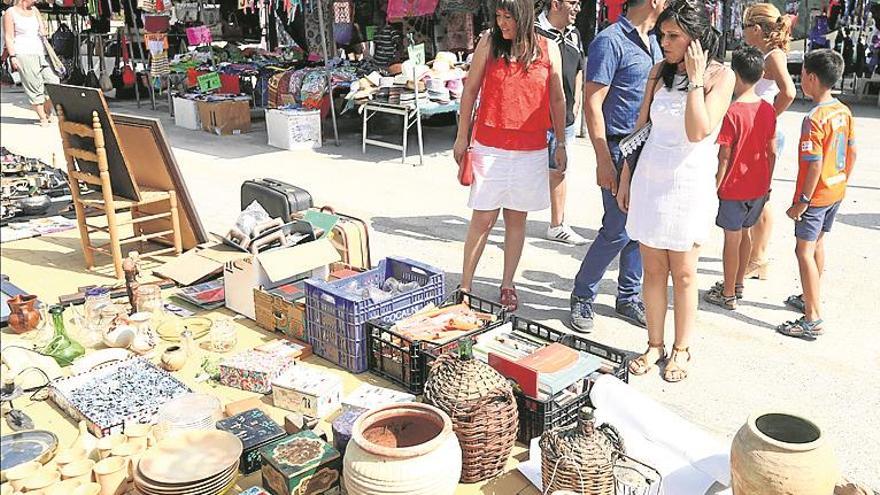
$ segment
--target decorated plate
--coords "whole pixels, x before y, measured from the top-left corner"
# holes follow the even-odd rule
[[[169,319],[158,326],[157,332],[163,340],[171,342],[179,342],[181,333],[185,330],[189,330],[192,332],[194,341],[207,335],[210,330],[213,323],[211,319],[204,317],[187,317],[178,319]]]
[[[20,464],[34,460],[44,462],[52,457],[58,445],[58,439],[54,433],[43,430],[31,430],[11,434],[0,437],[0,471],[5,471]]]

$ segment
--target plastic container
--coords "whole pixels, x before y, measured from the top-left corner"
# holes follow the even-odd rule
[[[417,395],[422,394],[428,370],[425,360],[425,352],[432,351],[436,356],[448,349],[457,348],[458,341],[464,336],[474,336],[495,328],[507,322],[505,310],[500,304],[470,295],[468,305],[472,310],[496,315],[498,319],[493,323],[441,344],[418,340],[414,341],[391,330],[394,322],[387,320],[374,320],[367,323],[368,343],[368,364],[371,372],[400,385],[409,392]],[[441,307],[463,303],[464,293],[457,289],[447,297]]]
[[[306,329],[314,353],[331,361],[352,372],[359,373],[367,370],[367,350],[366,321],[379,318],[395,321],[410,315],[428,304],[440,304],[444,295],[445,275],[442,270],[410,259],[398,257],[389,257],[380,261],[378,268],[341,280],[329,282],[311,278],[305,282],[306,296]],[[392,276],[402,283],[417,282],[420,287],[394,296],[379,302],[350,293],[345,289],[351,284],[381,286],[384,281]]]

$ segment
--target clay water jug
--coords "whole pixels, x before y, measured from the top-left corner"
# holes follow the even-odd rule
[[[840,475],[834,455],[819,427],[809,420],[795,415],[780,413],[759,413],[751,416],[738,432],[733,441],[731,451],[731,479],[733,495],[827,495],[833,493]]]
[[[37,299],[37,295],[17,295],[8,299],[7,303],[11,311],[8,321],[10,327],[13,332],[20,334],[32,330],[37,327],[40,320],[40,314],[35,306]]]

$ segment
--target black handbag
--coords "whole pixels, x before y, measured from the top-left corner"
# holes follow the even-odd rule
[[[76,37],[72,30],[65,24],[61,23],[51,37],[50,42],[55,52],[59,57],[68,59],[74,57],[76,52]]]

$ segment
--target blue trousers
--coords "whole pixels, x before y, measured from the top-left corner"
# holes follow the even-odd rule
[[[590,247],[576,276],[573,294],[578,297],[595,300],[598,286],[612,260],[620,254],[617,302],[626,302],[639,300],[643,267],[638,242],[630,239],[625,230],[627,215],[619,209],[616,199],[609,190],[602,189],[604,212],[601,227],[595,240]],[[609,141],[609,148],[613,162],[619,174],[622,161],[617,141]]]

